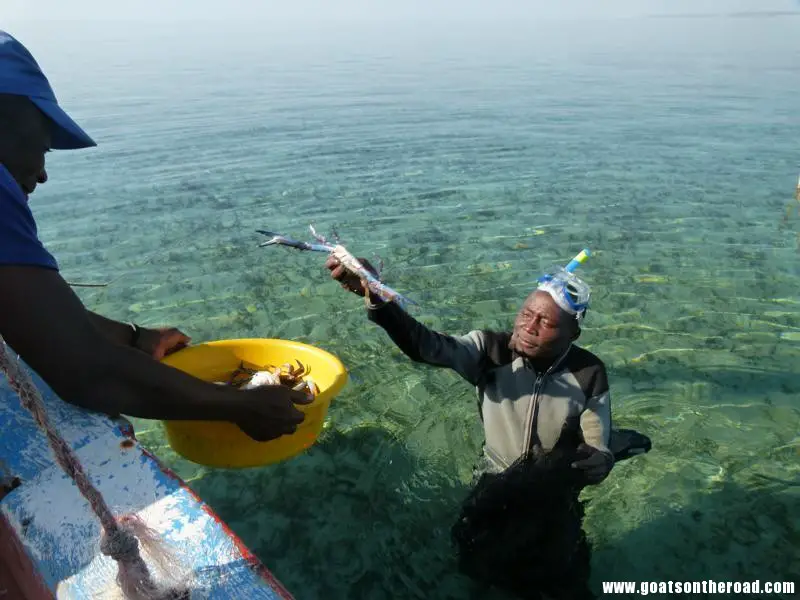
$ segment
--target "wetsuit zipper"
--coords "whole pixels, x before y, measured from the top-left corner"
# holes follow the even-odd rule
[[[534,436],[533,425],[538,421],[537,414],[539,392],[543,381],[547,374],[547,372],[541,374],[537,374],[534,384],[531,396],[531,405],[528,412],[528,418],[526,421],[526,437],[522,452],[523,454],[531,449],[533,438],[539,436]]]
[[[531,450],[534,438],[538,439],[538,435],[534,428],[538,429],[538,405],[539,397],[545,378],[562,362],[571,349],[571,345],[564,354],[556,361],[542,374],[537,374],[531,398],[531,403],[526,424],[526,439],[522,451],[523,454]]]

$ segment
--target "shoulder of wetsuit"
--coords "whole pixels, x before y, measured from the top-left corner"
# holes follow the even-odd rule
[[[514,353],[509,347],[511,336],[511,332],[506,331],[480,330],[479,333],[483,339],[484,348],[484,352],[487,359],[487,368],[493,368],[500,367],[511,363],[514,359]]]

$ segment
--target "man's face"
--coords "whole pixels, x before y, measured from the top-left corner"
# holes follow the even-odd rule
[[[578,337],[580,330],[574,318],[559,307],[548,293],[541,291],[536,291],[526,299],[516,318],[511,338],[510,347],[519,354],[531,360],[555,358],[565,352],[570,343]]]
[[[11,111],[14,116],[14,122],[0,132],[0,161],[7,169],[21,187],[26,196],[32,193],[37,185],[48,181],[45,166],[45,155],[50,149],[51,139],[48,119],[26,98],[21,97],[17,100],[13,98],[5,109]]]

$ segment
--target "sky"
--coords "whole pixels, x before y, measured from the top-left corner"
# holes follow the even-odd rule
[[[503,17],[562,18],[634,17],[639,16],[742,12],[797,11],[800,15],[800,0],[465,0],[138,0],[126,3],[106,0],[1,0],[0,5],[0,22],[71,20],[134,21],[229,20],[387,20],[412,17],[441,19],[456,16],[463,18]]]

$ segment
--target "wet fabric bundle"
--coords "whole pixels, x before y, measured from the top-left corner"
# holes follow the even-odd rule
[[[590,569],[590,549],[582,528],[584,508],[578,497],[583,485],[581,472],[570,467],[572,462],[587,457],[557,447],[547,454],[523,456],[504,472],[497,474],[483,474],[463,504],[461,515],[452,529],[452,537],[458,551],[460,571],[482,585],[497,587],[526,600],[550,598],[577,600],[593,598],[588,588]]]

